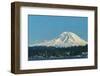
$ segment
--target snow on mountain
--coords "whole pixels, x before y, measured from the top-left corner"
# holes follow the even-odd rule
[[[64,32],[62,33],[58,36],[58,37],[51,40],[46,40],[42,42],[31,45],[32,46],[47,46],[50,47],[48,46],[61,47],[65,47],[78,46],[83,46],[87,44],[87,42],[79,37],[79,36],[74,33],[70,32]]]

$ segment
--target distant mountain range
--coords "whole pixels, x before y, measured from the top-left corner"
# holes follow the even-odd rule
[[[50,47],[48,46],[59,47],[66,47],[79,46],[83,46],[87,45],[87,42],[79,37],[79,36],[74,33],[70,32],[64,32],[62,33],[57,37],[51,40],[45,40],[41,42],[30,45],[29,47],[36,46],[45,46]]]

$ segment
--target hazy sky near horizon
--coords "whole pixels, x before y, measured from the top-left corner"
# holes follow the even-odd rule
[[[83,39],[87,41],[88,37],[88,19],[87,17],[83,17],[67,16],[48,16],[44,15],[46,16],[40,15],[28,15],[28,43],[29,45],[34,43],[36,41],[50,40],[55,38],[63,32],[72,32],[78,35],[79,36]]]

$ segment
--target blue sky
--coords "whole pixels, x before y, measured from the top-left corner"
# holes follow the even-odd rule
[[[34,43],[35,41],[50,40],[58,36],[59,35],[63,32],[72,32],[76,34],[82,38],[83,39],[87,41],[88,37],[87,39],[88,35],[87,36],[88,31],[88,19],[87,17],[83,17],[67,16],[48,16],[44,15],[46,16],[40,15],[29,15],[28,18],[28,41],[29,45]]]

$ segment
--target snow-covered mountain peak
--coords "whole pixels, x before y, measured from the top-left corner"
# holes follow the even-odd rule
[[[68,37],[72,36],[76,36],[74,37],[78,36],[74,33],[72,32],[64,32],[60,34],[59,37],[63,37],[70,36]]]
[[[64,32],[59,35],[64,36],[69,34],[72,34],[72,32]]]
[[[65,47],[78,46],[83,46],[87,44],[87,42],[79,37],[79,36],[74,33],[70,32],[64,32],[62,33],[57,37],[51,40],[46,41],[39,43],[33,45],[36,46],[48,46],[61,47]]]

